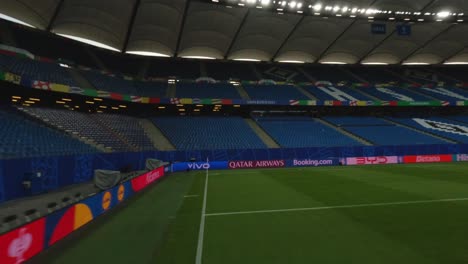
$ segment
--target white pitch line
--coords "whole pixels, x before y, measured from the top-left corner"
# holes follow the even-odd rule
[[[468,201],[468,198],[456,198],[452,199],[448,199],[428,200],[410,201],[394,202],[380,203],[358,204],[352,205],[330,206],[303,208],[280,209],[272,210],[245,211],[214,213],[209,213],[205,216],[223,216],[232,215],[253,214],[276,213],[302,211],[329,210],[332,209],[360,208],[365,207],[376,207],[398,205],[425,204],[426,203],[436,203],[458,201]]]
[[[200,223],[198,240],[196,256],[196,264],[202,264],[203,249],[204,231],[205,226],[206,210],[207,199],[208,183],[208,178],[209,174],[208,173],[208,169],[206,170],[205,185],[204,190],[203,203]]]

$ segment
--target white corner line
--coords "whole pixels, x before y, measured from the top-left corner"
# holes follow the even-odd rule
[[[399,205],[424,204],[433,203],[451,202],[458,201],[468,201],[468,198],[455,198],[451,199],[447,199],[425,200],[407,201],[395,202],[377,203],[359,204],[352,205],[330,206],[315,207],[305,208],[297,208],[285,209],[267,210],[249,211],[227,212],[214,213],[204,214],[208,217],[217,216],[239,215],[248,214],[254,214],[277,213],[287,212],[302,211],[313,211],[322,210],[341,209],[354,208],[373,207],[377,207]]]

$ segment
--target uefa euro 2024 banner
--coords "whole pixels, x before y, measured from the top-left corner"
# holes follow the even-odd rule
[[[77,203],[64,208],[44,217],[2,235],[0,235],[0,264],[15,264],[22,263],[36,255],[45,249],[53,245],[81,227],[92,221],[99,216],[109,211],[116,206],[142,190],[165,175],[164,166],[125,182],[109,190],[101,192]]]

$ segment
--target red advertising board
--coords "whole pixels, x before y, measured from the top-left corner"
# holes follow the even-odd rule
[[[16,229],[10,232],[0,236],[0,264],[14,264],[21,263],[29,259],[43,250],[44,246],[45,232],[45,218],[41,218],[41,219]]]
[[[150,184],[154,182],[164,176],[164,167],[161,167],[157,169],[138,177],[131,180],[132,189],[136,192],[138,192],[143,189]]]
[[[406,163],[431,163],[448,162],[452,162],[453,160],[453,156],[451,155],[418,155],[416,156],[404,156],[403,158],[403,162]]]
[[[369,165],[388,164],[397,164],[398,162],[398,156],[377,156],[375,157],[356,157],[346,158],[346,165]]]
[[[266,160],[262,161],[229,161],[228,164],[229,169],[238,169],[257,168],[274,168],[285,167],[286,164],[284,160]]]

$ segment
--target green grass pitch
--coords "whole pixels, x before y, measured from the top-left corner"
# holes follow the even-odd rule
[[[196,263],[198,246],[202,243],[201,264],[269,264],[318,263],[399,264],[468,263],[468,163],[450,164],[392,165],[353,167],[332,167],[252,170],[210,171],[208,179],[205,214],[202,218],[206,172],[197,172],[173,174],[111,215],[103,223],[92,224],[89,231],[79,238],[74,238],[70,245],[59,250],[53,248],[38,260],[53,263],[152,263],[172,264]],[[204,217],[203,238],[199,235],[200,223]]]

